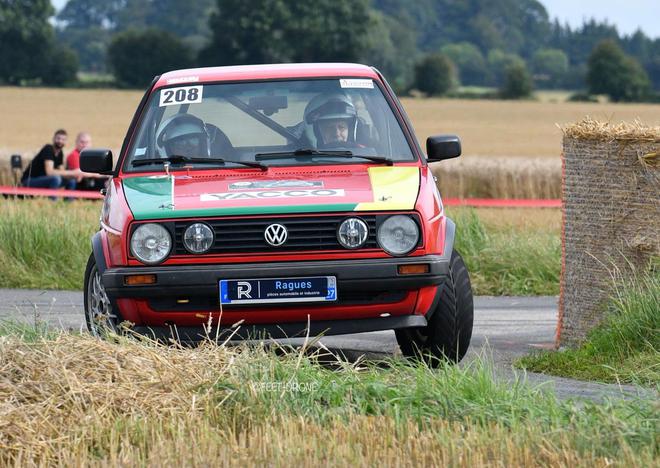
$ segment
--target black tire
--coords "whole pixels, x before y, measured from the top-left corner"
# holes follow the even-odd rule
[[[468,349],[473,329],[473,296],[468,271],[459,253],[453,250],[450,262],[450,270],[448,279],[440,286],[440,298],[434,310],[430,311],[430,318],[426,327],[402,329],[395,330],[396,335],[399,346],[404,356],[415,359],[420,359],[435,368],[444,361],[455,363],[460,361],[465,355]]]
[[[117,333],[122,319],[118,311],[114,310],[104,290],[93,254],[91,254],[88,260],[85,272],[84,281],[84,307],[86,324],[89,332],[93,335],[101,338],[105,337],[110,333]],[[99,281],[96,285],[94,281]]]

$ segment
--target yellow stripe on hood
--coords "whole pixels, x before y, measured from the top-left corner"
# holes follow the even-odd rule
[[[368,172],[371,184],[373,195],[373,202],[366,202],[360,203],[356,206],[355,211],[394,210],[406,210],[413,209],[415,205],[419,189],[419,168],[412,166],[394,167],[369,167]]]

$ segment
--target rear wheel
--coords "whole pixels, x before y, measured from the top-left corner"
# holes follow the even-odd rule
[[[449,277],[440,287],[440,298],[434,310],[430,311],[431,315],[426,327],[403,329],[395,330],[398,343],[404,356],[422,360],[434,367],[438,366],[442,361],[458,362],[464,357],[468,349],[471,337],[473,325],[473,296],[468,272],[461,256],[454,250],[451,255]]]
[[[118,326],[121,321],[119,313],[113,309],[102,282],[101,275],[96,264],[93,253],[88,261],[85,273],[84,305],[87,328],[92,335],[99,337],[103,337],[110,333],[116,333],[118,330]]]

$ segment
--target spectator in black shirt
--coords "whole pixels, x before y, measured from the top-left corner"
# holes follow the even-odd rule
[[[63,148],[66,144],[67,134],[65,130],[61,129],[55,132],[52,144],[46,144],[32,160],[23,173],[21,181],[22,185],[26,187],[56,189],[62,187],[71,190],[75,190],[77,180],[81,180],[84,174],[80,169],[70,170],[64,169],[63,162]]]

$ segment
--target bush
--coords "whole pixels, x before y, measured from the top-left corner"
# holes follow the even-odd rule
[[[532,80],[524,64],[514,63],[507,66],[505,70],[505,75],[504,82],[500,90],[500,96],[505,99],[518,99],[530,96],[533,88]]]
[[[120,85],[139,88],[147,86],[151,79],[155,76],[173,69],[184,68],[191,66],[192,51],[183,41],[168,32],[153,28],[142,31],[130,30],[118,34],[113,38],[108,50],[109,63],[114,72],[115,78]]]
[[[437,96],[445,94],[458,84],[456,68],[452,61],[446,56],[442,54],[432,54],[425,57],[415,68],[415,87],[419,90],[431,96]]]
[[[569,96],[567,100],[569,102],[586,102],[595,103],[599,102],[597,97],[588,93],[584,92],[578,92]]]

